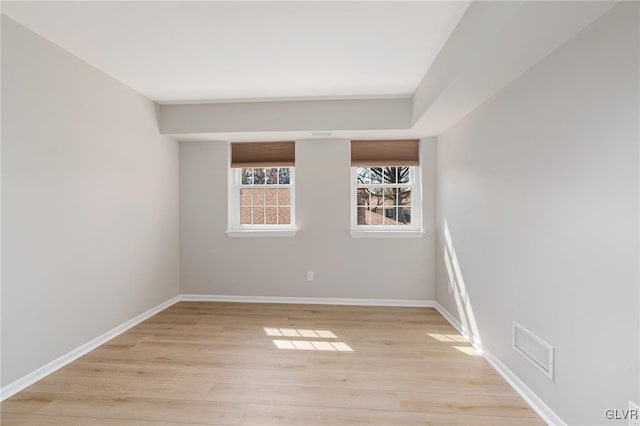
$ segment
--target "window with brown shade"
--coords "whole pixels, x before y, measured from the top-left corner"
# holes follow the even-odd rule
[[[351,189],[352,231],[418,231],[422,228],[419,156],[419,140],[395,140],[391,141],[351,141]]]
[[[235,231],[264,231],[291,230],[295,229],[294,177],[295,153],[295,142],[265,142],[253,143],[231,143],[231,164],[229,194],[229,235]]]

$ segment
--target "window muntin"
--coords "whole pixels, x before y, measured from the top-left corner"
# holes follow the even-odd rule
[[[352,167],[352,229],[391,230],[415,230],[420,228],[420,197],[417,176],[419,172],[418,167],[408,166],[381,166],[377,167]]]
[[[236,184],[234,188],[234,218],[235,228],[241,229],[290,228],[294,227],[294,167],[257,167],[253,168],[234,168]]]

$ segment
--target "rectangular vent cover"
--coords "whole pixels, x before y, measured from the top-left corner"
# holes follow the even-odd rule
[[[514,321],[512,328],[512,343],[513,349],[521,355],[553,381],[554,351],[553,346],[543,340],[519,324]]]

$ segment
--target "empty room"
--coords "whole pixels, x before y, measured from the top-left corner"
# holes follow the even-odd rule
[[[640,425],[640,2],[630,1],[1,1],[1,271],[0,422],[3,426],[372,425],[605,425]]]

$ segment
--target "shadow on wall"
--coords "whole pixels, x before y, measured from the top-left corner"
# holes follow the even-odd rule
[[[462,328],[462,333],[471,343],[479,353],[482,349],[481,339],[473,310],[465,284],[459,262],[453,244],[447,222],[445,219],[444,226],[445,246],[443,251],[444,253],[444,259],[448,276],[448,285],[454,297],[458,314]]]

